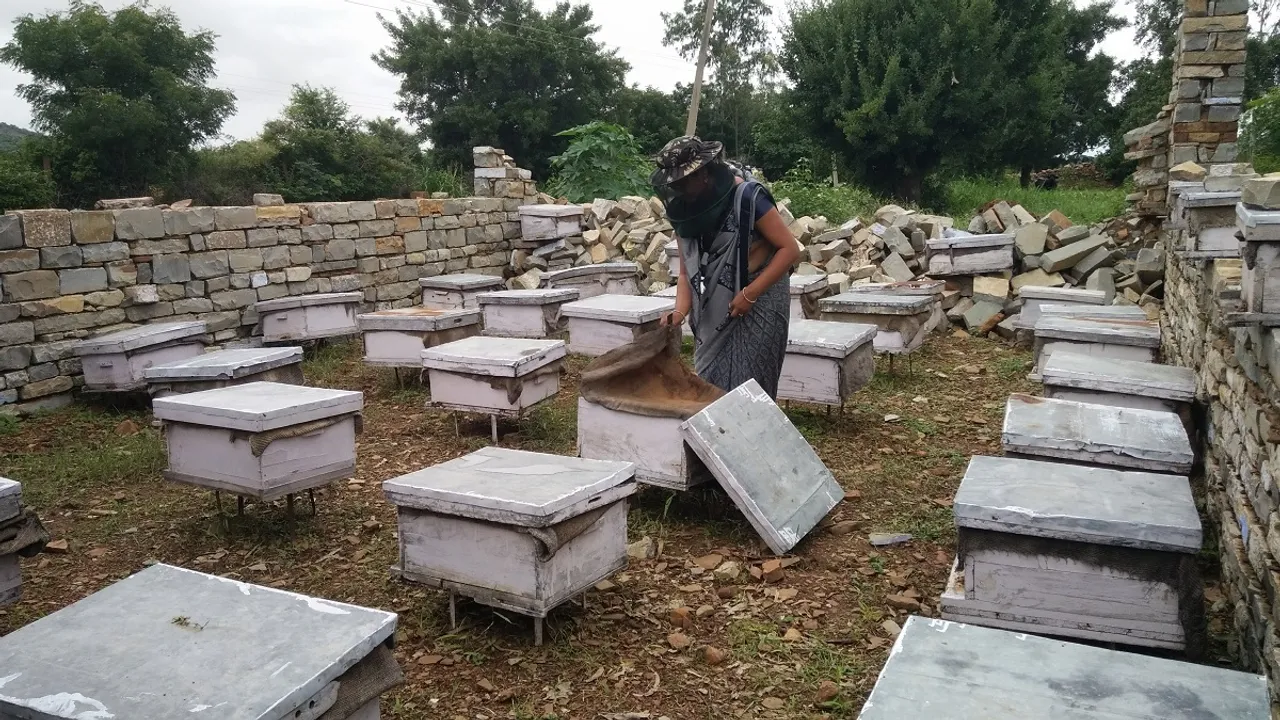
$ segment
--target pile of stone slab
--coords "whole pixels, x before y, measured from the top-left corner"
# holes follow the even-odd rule
[[[523,271],[515,284],[524,289],[536,288],[543,272],[565,270],[573,267],[584,254],[583,245],[583,210],[580,205],[540,203],[522,206],[519,210],[522,234],[520,239],[513,241],[514,254],[512,260],[513,267]]]

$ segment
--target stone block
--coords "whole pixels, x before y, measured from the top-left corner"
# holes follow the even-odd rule
[[[255,193],[252,198],[253,204],[259,207],[281,206],[285,204],[282,195],[278,194],[264,193]]]
[[[317,223],[331,224],[344,223],[349,223],[352,219],[349,212],[350,203],[314,203],[306,206],[313,220]]]
[[[189,258],[185,255],[175,255],[157,255],[152,257],[152,282],[159,284],[184,283],[192,279]]]
[[[250,289],[241,289],[212,293],[210,297],[216,311],[223,311],[244,308],[254,304],[258,299],[257,291]]]
[[[31,361],[32,351],[29,342],[23,344],[4,347],[0,347],[0,371],[6,371],[19,370],[28,366]],[[5,327],[0,324],[0,328]],[[0,333],[4,333],[1,329]]]
[[[890,253],[881,266],[882,271],[894,280],[900,282],[905,282],[914,279],[915,273],[909,268],[904,260],[896,253]]]
[[[173,303],[169,301],[162,301],[156,303],[135,305],[125,308],[126,317],[131,322],[144,322],[158,318],[171,316],[174,314]]]
[[[213,308],[212,302],[206,298],[186,298],[173,301],[173,312],[178,315],[187,314],[194,314],[212,312]]]
[[[351,222],[368,221],[377,219],[376,207],[374,202],[370,201],[362,201],[358,202],[350,202],[348,210]]]
[[[23,248],[11,250],[0,250],[0,274],[20,272],[39,269],[40,265],[40,250],[33,248]]]
[[[0,325],[0,346],[9,346],[27,344],[34,342],[35,335],[33,322],[23,321],[21,322],[11,322]]]
[[[84,298],[85,303],[91,306],[102,308],[109,307],[117,307],[122,304],[125,296],[123,292],[119,290],[105,290],[107,291],[94,292],[86,294]]]
[[[5,323],[10,322],[16,319],[20,316],[20,305],[16,303],[9,303],[7,304],[0,304],[0,323]]]
[[[973,299],[977,302],[985,301],[998,304],[1002,307],[1009,297],[1010,291],[1010,280],[1000,276],[975,276],[973,280]]]
[[[151,240],[136,240],[130,242],[130,254],[135,257],[170,253],[185,253],[191,249],[188,237],[174,237]]]
[[[100,244],[85,245],[81,247],[82,259],[85,264],[103,263],[121,260],[128,260],[130,253],[127,243],[121,242],[109,242]]]
[[[1271,173],[1264,176],[1246,181],[1243,186],[1241,201],[1247,205],[1268,210],[1280,210],[1280,173]]]
[[[1219,77],[1213,81],[1210,96],[1219,98],[1232,97],[1239,97],[1243,96],[1245,88],[1245,79],[1242,77]]]
[[[1037,268],[1028,272],[1015,276],[1011,282],[1012,291],[1016,294],[1024,287],[1060,287],[1066,283],[1061,275],[1047,273],[1043,269]]]
[[[46,210],[22,210],[15,213],[21,220],[22,230],[25,246],[31,248],[53,247],[71,244],[70,212],[66,210],[48,209]]]
[[[204,236],[206,248],[210,250],[217,250],[240,249],[245,248],[247,244],[245,232],[241,230],[234,230],[230,231],[218,231],[209,233]]]
[[[1046,225],[1036,222],[1019,227],[1015,235],[1015,245],[1022,256],[1038,255],[1044,252],[1049,229]]]
[[[206,279],[228,274],[230,270],[228,259],[228,252],[224,250],[190,254],[188,260],[189,270],[192,277]]]
[[[1215,105],[1208,108],[1207,120],[1211,123],[1237,123],[1241,114],[1241,106],[1233,104],[1231,105]]]
[[[402,254],[406,251],[403,237],[392,235],[388,236],[375,238],[375,252],[379,255]]]
[[[1115,261],[1110,250],[1104,247],[1096,249],[1088,255],[1080,260],[1072,269],[1071,274],[1076,278],[1086,278],[1100,268],[1114,265]]]
[[[301,237],[303,242],[312,243],[325,241],[334,238],[333,226],[328,224],[315,224],[301,227]]]
[[[382,220],[374,220],[362,221],[358,223],[359,227],[360,237],[364,238],[390,236],[395,232],[395,224],[394,220],[384,219]]]
[[[963,321],[967,330],[971,332],[980,332],[989,324],[993,324],[992,320],[1003,312],[1003,304],[982,300],[976,302],[968,310],[963,313]]]
[[[28,400],[71,391],[74,385],[71,377],[63,375],[25,385],[18,391],[22,400]]]
[[[185,235],[211,233],[216,229],[214,207],[192,207],[184,209],[166,209],[162,211],[166,235]]]
[[[108,286],[106,269],[99,267],[62,270],[58,272],[59,282],[59,293],[64,294],[76,294],[106,290]]]
[[[228,260],[231,271],[237,273],[243,273],[263,269],[263,251],[259,249],[247,249],[245,250],[233,250],[228,253]]]
[[[312,271],[310,267],[302,266],[297,266],[293,267],[289,267],[285,269],[286,282],[304,282],[311,278]]]
[[[216,230],[222,231],[246,230],[257,226],[257,218],[256,209],[250,205],[240,207],[214,207],[214,225]]]
[[[327,243],[325,250],[325,256],[328,261],[334,261],[349,260],[355,258],[356,254],[356,244],[354,240],[343,238],[335,238]]]
[[[26,317],[42,318],[54,315],[83,312],[85,305],[85,297],[81,295],[65,295],[58,297],[22,303],[21,307],[22,315]]]
[[[291,264],[290,248],[286,247],[270,247],[260,250],[263,261],[262,267],[266,270],[274,270],[284,268]]]
[[[1207,170],[1202,166],[1194,162],[1184,162],[1170,168],[1169,173],[1169,179],[1175,181],[1202,182],[1207,174]]]
[[[34,270],[5,275],[3,285],[3,297],[8,302],[16,302],[41,299],[53,297],[59,294],[58,272],[50,270]]]
[[[1199,122],[1201,118],[1201,106],[1199,102],[1187,102],[1185,103],[1177,103],[1174,112],[1174,122],[1181,123],[1186,122],[1190,123]]]
[[[135,263],[127,261],[109,263],[106,267],[109,284],[115,287],[135,284],[138,280],[138,270]]]
[[[1072,243],[1048,252],[1041,256],[1041,269],[1047,273],[1053,273],[1073,266],[1086,257],[1096,249],[1107,245],[1109,240],[1106,236],[1097,235],[1081,241]]]
[[[253,228],[246,231],[247,246],[251,248],[273,246],[279,244],[280,240],[279,231],[274,228]]]
[[[166,235],[163,214],[160,209],[152,207],[120,210],[114,211],[115,233],[120,240],[142,240],[162,238]]]
[[[23,242],[20,217],[13,215],[0,215],[0,251],[23,247]]]
[[[75,243],[83,245],[111,242],[115,237],[115,226],[114,213],[110,211],[72,211],[69,220],[72,237]]]

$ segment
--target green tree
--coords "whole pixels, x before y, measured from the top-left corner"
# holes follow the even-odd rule
[[[0,151],[0,213],[11,210],[51,207],[55,201],[56,189],[51,178],[42,170],[40,162],[42,141],[37,138],[30,138],[22,141],[9,150]]]
[[[667,142],[683,133],[687,108],[673,94],[664,92],[651,87],[643,89],[633,86],[619,89],[613,96],[610,110],[604,115],[607,119],[629,130],[636,140],[641,150],[647,154],[657,153]]]
[[[35,128],[49,138],[48,149],[61,202],[82,205],[101,197],[144,193],[188,165],[195,145],[216,135],[235,106],[232,93],[207,86],[214,73],[214,34],[204,31],[187,34],[172,11],[134,4],[110,14],[97,4],[74,0],[67,11],[40,16],[26,15],[17,19],[11,41],[0,49],[0,60],[32,76],[32,82],[19,86],[17,94],[32,105]]]
[[[798,131],[803,125],[803,119],[798,108],[792,101],[790,93],[784,90],[767,90],[757,93],[755,102],[758,110],[752,129],[750,161],[762,170],[767,179],[780,179],[788,172],[802,165],[829,172],[834,163],[829,153],[823,152],[807,133]]]
[[[1280,89],[1274,89],[1249,104],[1249,112],[1242,124],[1240,148],[1242,158],[1248,160],[1261,172],[1274,172],[1280,169]]]
[[[651,192],[648,180],[652,166],[643,154],[635,138],[624,127],[599,121],[564,131],[560,135],[571,139],[569,146],[565,153],[551,158],[555,173],[548,186],[551,192],[567,197],[571,202],[588,202],[597,198],[611,199],[631,195],[647,195]]]

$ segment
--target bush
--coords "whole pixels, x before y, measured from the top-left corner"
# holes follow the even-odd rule
[[[1249,160],[1259,172],[1265,173],[1280,170],[1280,89],[1275,89],[1249,103],[1248,110],[1241,122],[1240,148],[1244,159]]]
[[[979,208],[995,200],[1005,200],[1012,204],[1020,204],[1033,215],[1040,217],[1055,209],[1059,210],[1075,223],[1091,223],[1121,215],[1125,209],[1125,192],[1123,188],[1059,190],[1044,190],[1033,187],[1022,188],[1017,178],[1009,176],[997,179],[955,179],[946,184],[943,212],[955,219],[960,227],[976,214]]]
[[[870,217],[884,202],[865,189],[850,185],[835,187],[814,177],[806,162],[800,162],[797,167],[787,172],[782,180],[772,183],[770,189],[776,200],[791,199],[790,210],[795,217],[808,216],[823,216],[836,225],[855,217]]]
[[[19,153],[0,153],[0,213],[10,210],[52,207],[55,201],[56,189],[52,179],[38,167],[32,158],[26,157]]]
[[[550,159],[555,173],[547,187],[552,194],[566,197],[572,202],[588,202],[597,198],[613,199],[630,195],[648,196],[651,192],[649,178],[651,167],[635,138],[625,129],[618,125],[598,121],[557,133],[572,140],[564,153]]]

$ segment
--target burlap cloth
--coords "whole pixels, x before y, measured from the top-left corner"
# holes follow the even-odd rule
[[[320,716],[319,720],[345,720],[370,701],[403,683],[405,678],[391,650],[384,644],[377,648],[338,679],[339,685],[336,702],[330,709]]]
[[[41,552],[51,538],[33,510],[24,509],[19,515],[0,524],[0,556],[15,554],[25,557],[32,557]]]
[[[681,329],[677,327],[657,329],[644,334],[632,343],[615,349],[599,357],[586,368],[582,375],[579,388],[581,396],[588,401],[613,410],[645,416],[687,419],[724,395],[723,391],[698,377],[680,358]]]

